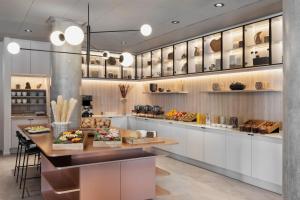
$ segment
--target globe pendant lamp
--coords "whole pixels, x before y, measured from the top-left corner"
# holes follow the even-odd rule
[[[142,35],[146,37],[151,35],[152,31],[152,28],[149,24],[145,24],[141,26],[140,31]]]
[[[65,39],[69,44],[74,45],[78,45],[82,43],[84,39],[84,33],[82,29],[80,27],[76,26],[72,26],[68,27],[65,31]]]
[[[51,33],[50,38],[51,43],[56,46],[61,46],[65,44],[65,39],[64,34],[60,31],[55,31]]]
[[[10,42],[7,46],[7,51],[11,54],[15,55],[19,53],[20,51],[20,45],[18,43],[14,42]]]
[[[120,62],[122,66],[127,67],[131,66],[132,65],[134,60],[132,54],[131,54],[127,52],[123,52],[120,57]]]
[[[104,51],[102,55],[105,60],[107,60],[110,56],[110,52],[108,51]]]

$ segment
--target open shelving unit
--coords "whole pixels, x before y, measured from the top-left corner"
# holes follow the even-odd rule
[[[143,92],[143,94],[158,94],[156,95],[161,94],[187,94],[190,92],[186,91],[171,91],[169,92]]]
[[[281,90],[267,89],[263,89],[261,90],[228,90],[212,91],[213,90],[209,91],[203,91],[201,92],[213,94],[214,93],[257,93],[272,92],[282,92]]]
[[[21,114],[19,113],[35,114],[35,112],[42,112],[40,111],[47,113],[47,91],[44,89],[11,89],[11,102],[12,114]],[[24,98],[26,100],[23,102]]]

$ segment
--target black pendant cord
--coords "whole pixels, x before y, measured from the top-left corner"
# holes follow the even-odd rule
[[[20,50],[36,51],[39,52],[55,53],[67,54],[76,55],[86,56],[88,54],[86,53],[78,53],[74,52],[60,51],[46,50],[38,49],[26,48],[22,48],[21,46]],[[90,54],[90,56],[100,57],[104,57],[105,56],[93,54]],[[119,59],[119,57],[116,57],[110,56],[116,59]]]
[[[136,29],[134,30],[116,30],[108,31],[110,30],[106,31],[90,31],[90,34],[105,33],[113,33],[128,32],[137,32],[141,31]],[[88,36],[88,31],[87,34]]]
[[[89,73],[90,57],[90,11],[89,2],[88,4],[88,18],[87,33],[87,42],[86,55],[87,71],[87,76],[88,78],[90,73]]]

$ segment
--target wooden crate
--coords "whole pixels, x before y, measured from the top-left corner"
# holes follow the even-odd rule
[[[87,138],[87,134],[84,134],[84,135],[82,143],[76,143],[60,144],[52,144],[52,149],[55,150],[84,150]]]
[[[116,147],[120,147],[122,145],[122,141],[95,141],[94,139],[93,143],[93,147],[109,147],[113,148]]]
[[[264,134],[270,134],[275,132],[279,132],[280,127],[280,123],[278,122],[266,121],[261,125],[260,125],[258,129],[259,129],[259,133]]]

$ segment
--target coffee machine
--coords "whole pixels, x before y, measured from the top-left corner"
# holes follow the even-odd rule
[[[92,109],[92,103],[91,105],[92,100],[92,96],[90,95],[83,95],[82,98],[82,117],[92,117],[93,114]]]

